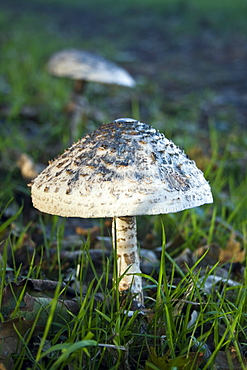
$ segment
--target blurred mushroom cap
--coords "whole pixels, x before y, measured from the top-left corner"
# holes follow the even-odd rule
[[[28,155],[25,153],[21,153],[17,161],[17,165],[20,169],[22,176],[25,180],[29,181],[35,178],[44,168],[44,166],[40,164],[35,164],[32,158]]]
[[[101,83],[123,85],[121,86],[133,87],[135,86],[135,82],[128,72],[122,68],[98,55],[85,51],[74,49],[68,49],[62,51],[56,52],[50,59],[48,63],[48,70],[52,75],[60,77],[65,77],[77,80],[83,80]]]
[[[204,177],[202,172],[197,168],[195,162],[189,159],[183,151],[161,133],[150,126],[137,120],[122,118],[102,126],[73,145],[51,163],[32,183],[32,199],[34,206],[43,212],[63,216],[90,218],[105,217],[146,215],[171,213],[213,202],[210,186]]]

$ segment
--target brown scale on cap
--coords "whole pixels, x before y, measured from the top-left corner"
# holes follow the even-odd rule
[[[119,119],[102,126],[73,145],[60,156],[55,159],[32,183],[32,198],[34,206],[44,212],[61,216],[90,218],[95,217],[114,217],[113,230],[114,243],[117,248],[119,257],[119,276],[125,276],[119,284],[120,291],[126,290],[126,286],[138,296],[137,300],[142,306],[143,300],[140,275],[135,277],[135,273],[140,273],[139,260],[137,249],[135,215],[171,213],[213,202],[210,187],[203,174],[181,149],[152,127],[144,123],[130,119]],[[127,270],[130,277],[123,274]]]
[[[74,212],[74,216],[87,217],[96,217],[95,213],[98,209],[98,217],[107,215],[118,216],[118,211],[125,206],[125,194],[133,199],[132,206],[127,205],[126,215],[161,213],[174,212],[201,204],[202,192],[205,199],[212,200],[209,185],[205,180],[201,171],[197,169],[194,162],[188,159],[184,152],[163,135],[148,125],[135,120],[125,121],[118,120],[109,124],[105,124],[91,134],[86,136],[68,149],[59,157],[55,159],[39,177],[34,181],[33,192],[38,188],[46,194],[47,198],[42,197],[42,207],[45,207],[45,202],[50,204],[49,197],[53,197],[54,189],[61,189],[55,193],[59,195],[50,206],[56,208],[56,213],[61,208],[61,215],[66,215],[67,201],[63,202],[65,196],[73,196],[74,209],[68,208],[69,213]],[[92,197],[103,197],[106,201],[101,203],[103,210],[99,208],[96,201],[93,214],[88,214],[89,208],[79,210],[84,206],[77,207],[76,202],[83,204],[83,196],[87,204],[89,194],[88,187],[91,183],[90,189]],[[114,207],[115,198],[120,199]],[[48,211],[52,213],[52,208]]]

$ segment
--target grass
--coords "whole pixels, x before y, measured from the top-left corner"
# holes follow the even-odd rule
[[[37,0],[32,3],[46,5],[49,12],[39,11],[39,28],[34,10],[17,13],[9,6],[2,9],[0,21],[2,57],[0,63],[0,121],[1,129],[0,152],[0,295],[1,299],[0,358],[6,368],[27,369],[205,369],[216,369],[226,362],[229,369],[246,368],[247,308],[246,237],[247,233],[246,210],[247,206],[245,165],[247,141],[243,133],[244,128],[239,111],[242,106],[217,108],[213,104],[206,124],[200,124],[202,107],[205,102],[210,105],[215,97],[225,95],[207,84],[207,77],[193,65],[194,73],[185,78],[180,74],[179,53],[176,58],[169,51],[171,46],[177,50],[184,47],[184,55],[189,55],[185,45],[193,48],[192,40],[201,35],[222,42],[244,38],[246,27],[244,20],[246,5],[242,0],[219,2],[173,1],[152,3],[148,0],[140,2],[84,2],[83,7],[95,21],[95,5],[102,7],[102,18],[97,32],[91,27],[92,37],[82,37],[80,27],[74,28],[68,23],[64,30],[59,23],[63,7],[57,7],[57,20],[52,15],[52,7],[58,6],[58,2]],[[160,268],[151,275],[143,274],[147,308],[143,313],[135,312],[131,317],[125,314],[131,308],[128,300],[122,304],[112,276],[116,271],[114,256],[102,256],[102,267],[90,256],[90,249],[94,243],[92,225],[85,227],[89,235],[81,235],[67,220],[40,214],[32,208],[26,180],[22,178],[16,163],[20,153],[26,152],[38,163],[45,163],[68,147],[69,133],[64,107],[70,98],[72,82],[49,77],[45,68],[46,59],[55,50],[72,45],[98,51],[107,57],[121,63],[136,76],[139,84],[135,91],[113,87],[89,85],[86,97],[105,123],[122,115],[138,118],[156,127],[184,149],[203,171],[212,188],[215,203],[175,214],[138,218],[138,238],[141,245],[148,245],[159,256]],[[162,52],[152,45],[160,33],[169,46]],[[92,224],[98,226],[100,236],[108,237],[110,233],[104,223],[97,220]],[[67,252],[66,239],[72,235],[77,237],[68,244],[73,261],[63,259],[63,253]],[[100,124],[100,120],[88,116],[88,127],[92,129]],[[121,33],[111,19],[113,14],[116,19],[121,15]],[[81,3],[75,1],[69,6],[76,12],[83,8]],[[186,249],[189,256],[182,265],[177,262]],[[178,65],[178,70],[169,69],[169,60]],[[151,33],[151,41],[142,48],[141,44]],[[67,10],[69,5],[65,0],[60,2]],[[129,16],[138,8],[135,17]],[[53,287],[48,279],[57,282]]]
[[[75,315],[61,307],[62,297],[66,292],[67,287],[61,288],[62,279],[58,282],[53,298],[48,299],[44,290],[42,294],[43,302],[32,311],[24,309],[23,299],[27,292],[27,279],[15,298],[15,308],[9,317],[9,321],[20,317],[20,307],[22,307],[21,316],[31,321],[30,328],[24,336],[14,327],[21,340],[21,348],[15,356],[17,369],[28,363],[29,368],[46,369],[66,369],[67,364],[72,364],[76,368],[88,368],[92,369],[111,368],[119,368],[124,363],[135,368],[143,368],[145,362],[148,369],[148,363],[154,364],[150,368],[165,354],[169,354],[169,362],[175,364],[181,359],[185,362],[191,360],[192,353],[208,352],[208,343],[212,340],[214,349],[210,355],[200,364],[202,369],[207,369],[211,367],[219,351],[234,346],[241,364],[242,358],[241,349],[246,339],[245,333],[246,319],[245,311],[246,307],[246,282],[232,287],[224,284],[205,292],[205,283],[209,275],[217,274],[217,266],[214,266],[202,276],[199,266],[203,257],[186,272],[182,272],[174,262],[168,279],[167,274],[167,268],[170,264],[164,247],[158,281],[150,277],[150,284],[147,293],[152,291],[155,299],[147,302],[148,311],[143,315],[136,312],[129,319],[125,312],[129,306],[119,308],[115,287],[111,289],[102,283],[103,275],[109,276],[109,263],[100,277],[95,271],[95,279],[88,285],[85,295],[81,291],[77,297],[79,312]],[[35,266],[32,262],[27,274],[27,278],[37,277]],[[98,293],[103,294],[104,300],[100,302],[94,302]],[[11,309],[11,303],[9,299],[7,307],[2,307],[2,311]],[[149,356],[154,346],[156,356]],[[88,256],[87,265],[94,264]],[[180,274],[180,280],[177,284],[176,274]],[[37,325],[41,333],[34,335],[37,330]],[[35,291],[31,290],[30,294],[35,295]],[[21,278],[15,270],[15,276]],[[16,291],[12,287],[12,292],[16,295]]]

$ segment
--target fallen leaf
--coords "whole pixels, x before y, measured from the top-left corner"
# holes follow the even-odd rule
[[[224,249],[220,249],[219,260],[224,263],[225,262],[229,261],[234,262],[243,262],[245,258],[245,251],[242,247],[240,242],[238,241],[237,241],[235,233],[232,233],[228,241],[227,240],[226,248]]]
[[[7,369],[2,361],[1,363],[0,361],[0,370],[7,370]],[[8,367],[10,365],[9,362],[8,363],[7,367],[10,368],[11,367]],[[13,361],[12,362],[13,364]],[[13,365],[11,365],[11,366],[12,366]]]
[[[7,366],[8,369],[10,369],[10,366],[13,362],[10,357],[12,353],[18,354],[22,348],[22,344],[18,335],[17,332],[24,338],[26,332],[33,326],[34,320],[28,320],[28,321],[23,318],[17,318],[15,319],[7,320],[7,321],[0,323],[0,362],[3,362],[3,366]]]
[[[101,231],[100,227],[96,226],[94,226],[91,228],[90,229],[84,228],[77,226],[76,229],[76,234],[86,236],[84,237],[90,236],[90,238],[94,238],[96,236],[100,235]]]
[[[186,265],[190,266],[189,267],[193,265],[192,253],[191,249],[187,248],[183,250],[178,256],[174,258],[174,260],[178,266],[182,268],[183,267]]]
[[[201,363],[203,359],[204,354],[201,352],[192,352],[187,355],[177,357],[177,358],[173,359],[169,358],[170,356],[170,351],[169,351],[164,355],[160,357],[158,357],[153,347],[151,347],[150,350],[150,355],[145,365],[145,370],[152,370],[154,365],[160,370],[169,370],[173,368],[177,368],[179,370],[196,370]]]
[[[195,250],[192,255],[193,261],[194,262],[196,261],[205,254],[204,258],[201,260],[198,266],[201,267],[206,267],[211,266],[215,264],[219,261],[219,257],[220,251],[221,249],[219,245],[215,243],[213,243],[208,245],[202,246]]]
[[[34,297],[26,293],[23,299],[25,306],[20,307],[20,315],[25,318],[30,320],[31,319],[35,319],[38,315],[39,317],[37,322],[39,326],[44,327],[50,314],[50,306],[53,300],[48,297]],[[79,311],[79,306],[77,302],[73,301],[57,300],[56,307],[53,320],[54,324],[60,323],[65,324],[71,319],[71,315],[68,311],[72,312],[73,314],[77,315]]]
[[[146,362],[145,366],[145,370],[150,370],[154,368],[151,366],[152,364],[156,366],[161,370],[164,370],[169,369],[169,361],[170,351],[166,351],[168,352],[164,355],[160,357],[158,357],[154,348],[152,346],[150,349],[150,354],[148,359]]]
[[[227,370],[231,369],[238,370],[242,370],[243,368],[247,368],[247,361],[246,359],[242,357],[240,362],[240,360],[236,350],[234,346],[230,347],[224,351],[219,351],[217,355],[215,360],[215,364],[218,366],[220,370]]]
[[[39,318],[38,325],[45,325],[49,312],[49,308],[54,296],[54,292],[58,285],[58,282],[48,280],[30,279],[23,279],[19,284],[13,282],[9,284],[4,288],[3,293],[1,307],[1,312],[4,317],[9,319],[15,310],[17,300],[23,295],[20,303],[19,314],[20,315],[28,320],[33,319],[39,314]],[[77,301],[73,299],[76,296],[74,290],[68,287],[67,288],[65,283],[61,284],[61,289],[66,288],[66,292],[62,295],[60,295],[57,304],[54,321],[59,322],[72,318],[68,312],[69,311],[76,315],[80,309]]]

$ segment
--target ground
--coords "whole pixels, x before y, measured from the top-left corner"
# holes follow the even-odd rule
[[[246,4],[241,0],[208,1],[184,0],[151,1],[67,0],[2,0],[0,19],[0,46],[3,51],[0,62],[0,125],[1,131],[0,156],[0,258],[1,277],[0,293],[3,297],[1,307],[0,337],[12,362],[28,366],[37,362],[41,367],[62,360],[60,353],[67,359],[64,368],[69,369],[70,361],[63,346],[59,353],[52,349],[52,356],[45,352],[54,346],[75,344],[82,341],[81,345],[109,345],[110,356],[98,359],[101,351],[90,349],[102,368],[121,362],[124,353],[126,364],[132,364],[132,360],[139,361],[143,369],[150,370],[146,360],[159,367],[165,361],[176,367],[175,359],[185,362],[185,352],[202,369],[207,361],[215,362],[218,370],[231,360],[235,369],[245,368],[246,360],[246,252],[246,174],[247,80],[246,67],[247,61]],[[128,70],[138,83],[134,89],[89,83],[86,92],[86,113],[82,115],[80,137],[102,124],[121,117],[133,117],[154,126],[184,149],[203,171],[212,188],[214,204],[176,214],[138,218],[138,241],[143,253],[152,250],[157,258],[150,264],[143,258],[142,270],[154,279],[149,281],[152,299],[148,303],[149,314],[140,319],[122,320],[123,313],[110,305],[113,292],[104,289],[106,281],[111,288],[112,257],[110,220],[59,219],[40,213],[32,206],[28,184],[32,179],[22,175],[20,160],[23,154],[28,155],[34,165],[34,169],[42,167],[69,146],[68,102],[71,97],[72,81],[50,77],[45,66],[49,57],[56,50],[74,47],[98,53]],[[68,317],[64,328],[55,336],[42,326],[41,334],[27,339],[29,351],[25,353],[24,347],[15,356],[17,336],[13,328],[16,324],[23,335],[32,327],[29,319],[37,316],[34,306],[40,303],[50,307],[50,295],[57,294],[61,279],[70,285],[65,300],[74,316],[71,324]],[[81,364],[86,359],[75,349],[72,360]],[[193,357],[203,343],[204,359]],[[16,306],[16,296],[21,307],[21,321]],[[9,361],[3,355],[0,347],[0,361]],[[29,320],[26,327],[21,327],[22,320]],[[46,323],[47,317],[42,311],[41,317]],[[14,338],[10,346],[6,338]],[[159,338],[161,345],[156,343],[156,334]],[[196,345],[191,345],[192,334]],[[165,304],[159,308],[161,298]],[[78,270],[80,262],[84,268]]]

